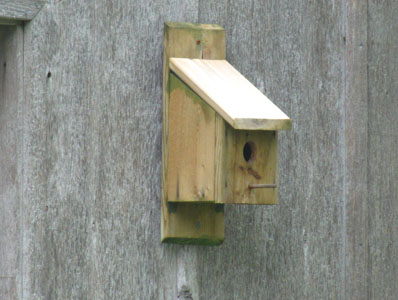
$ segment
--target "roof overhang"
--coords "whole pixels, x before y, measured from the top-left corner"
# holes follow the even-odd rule
[[[291,121],[289,117],[252,84],[230,64],[225,60],[211,60],[179,58],[170,58],[169,65],[171,70],[219,114],[235,129],[250,130],[286,130],[291,128]]]

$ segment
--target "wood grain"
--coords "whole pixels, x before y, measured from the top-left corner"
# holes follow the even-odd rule
[[[274,104],[232,66],[225,60],[185,59],[187,58],[170,58],[170,68],[189,86],[218,113],[235,129],[258,130],[279,130],[291,128],[291,120]]]
[[[236,130],[226,123],[221,116],[217,115],[217,119],[216,152],[216,203],[235,204],[277,204],[278,200],[278,187],[274,188],[250,189],[248,185],[255,184],[278,184],[278,164],[277,153],[278,145],[277,132],[273,131],[264,131]],[[246,144],[250,146],[251,156],[247,161],[244,155],[244,148]]]
[[[372,0],[368,2],[368,19],[367,36],[368,42],[367,59],[368,93],[368,161],[367,167],[368,173],[368,251],[367,290],[369,299],[396,299],[398,294],[398,284],[396,284],[398,276],[398,129],[398,36],[398,2],[393,0],[383,2]]]
[[[163,24],[165,19],[187,21],[197,19],[197,1],[115,1],[99,0],[95,1],[51,1],[42,12],[24,26],[24,85],[25,103],[22,121],[25,125],[23,154],[24,182],[22,196],[24,200],[23,269],[23,299],[175,299],[177,294],[177,257],[185,252],[186,262],[195,262],[195,252],[190,248],[160,243],[162,104],[162,58]],[[186,275],[190,282],[197,282],[196,272],[187,265]]]
[[[24,139],[18,156],[23,214],[8,222],[15,210],[15,197],[8,197],[3,221],[11,227],[19,219],[24,229],[20,241],[23,265],[20,275],[0,279],[0,298],[13,297],[22,290],[20,299],[176,299],[183,282],[195,299],[395,299],[397,294],[397,183],[396,79],[397,75],[397,0],[369,1],[365,10],[363,1],[278,1],[174,0],[166,1],[98,0],[94,1],[50,1],[45,10],[24,26],[23,41],[24,99],[18,122],[24,128],[18,136]],[[160,234],[162,91],[162,37],[164,20],[179,20],[204,23],[215,22],[226,28],[228,61],[294,120],[293,130],[279,133],[279,206],[225,205],[225,241],[220,247],[199,247],[159,244]],[[1,123],[1,147],[14,148],[9,138],[15,133]],[[367,48],[366,68],[347,66],[347,58],[364,63],[362,51]],[[16,123],[8,105],[0,109],[12,127]],[[8,248],[12,252],[6,268],[14,266],[15,245]],[[0,179],[9,173],[4,168],[0,173]],[[354,83],[364,81],[366,73],[368,85]],[[7,89],[11,87],[6,81],[0,86]]]
[[[21,223],[22,209],[23,155],[23,106],[23,30],[22,26],[0,26],[0,299],[18,299],[21,294],[22,280],[21,276],[22,246],[21,238],[23,227]]]
[[[14,300],[19,299],[18,296],[18,288],[16,282],[16,277],[0,277],[0,295],[2,300]]]
[[[344,193],[345,209],[344,213],[345,223],[345,283],[345,297],[349,299],[366,299],[368,293],[367,289],[368,281],[367,276],[369,259],[368,254],[369,245],[368,232],[368,201],[370,201],[368,191],[368,161],[369,157],[368,128],[368,105],[367,50],[367,0],[361,0],[356,2],[347,2],[346,7],[348,16],[346,26],[345,76],[345,152],[344,156],[345,166],[345,178]]]
[[[342,27],[348,15],[344,15],[346,2],[336,1],[215,1],[201,1],[199,18],[200,22],[216,22],[225,27],[227,36],[227,60],[293,120],[292,131],[278,131],[279,202],[274,206],[225,205],[225,240],[220,249],[199,249],[199,268],[201,292],[201,299],[344,299],[344,226],[342,217],[344,173],[344,164],[342,157],[344,150],[344,125],[343,62],[345,57]],[[215,282],[213,274],[222,274]]]
[[[10,25],[12,24],[16,24],[21,21],[28,21],[33,19],[40,10],[46,1],[42,0],[2,0],[0,3],[0,24]]]
[[[216,114],[214,110],[202,100],[187,86],[178,78],[174,74],[170,74],[169,81],[170,88],[168,123],[168,142],[167,197],[167,201],[194,202],[215,201],[215,150],[216,135],[215,120]]]
[[[163,116],[162,171],[162,214],[161,231],[162,241],[169,242],[182,243],[219,244],[224,240],[223,211],[222,205],[216,204],[206,204],[206,205],[183,203],[168,205],[169,185],[167,184],[169,171],[168,158],[182,153],[169,154],[169,138],[174,144],[178,143],[178,136],[170,136],[169,119],[169,108],[172,115],[180,106],[170,102],[170,92],[182,93],[183,88],[169,90],[170,84],[169,57],[220,59],[225,59],[225,31],[219,25],[201,25],[177,23],[165,23],[164,38],[163,79]],[[213,185],[206,179],[205,184],[192,192],[189,188],[183,191],[185,196],[191,198],[190,194],[201,199],[214,201],[214,179],[212,179]],[[193,163],[192,168],[188,169],[189,175],[186,179],[191,183],[198,177],[206,178],[206,174],[197,175],[196,171],[202,167],[203,163],[207,162],[207,158],[200,159],[200,164]],[[178,175],[171,170],[173,189],[170,194],[177,198],[177,191],[181,186],[177,180]],[[208,153],[206,139],[205,142],[193,143],[200,146],[193,151],[200,150],[204,152],[198,156]],[[209,125],[215,129],[214,124],[201,123],[202,119],[197,119],[197,126],[204,128]],[[185,128],[170,122],[171,126],[178,130],[180,136]],[[192,117],[197,118],[201,113],[196,116],[195,107],[191,106]],[[204,137],[213,140],[212,145],[216,144],[215,137]],[[215,177],[215,169],[211,172],[210,179]],[[185,99],[177,95],[175,101]],[[215,113],[207,109],[209,117]],[[189,118],[182,126],[189,126]],[[214,168],[214,163],[204,168]],[[214,161],[214,155],[209,159]],[[184,146],[180,140],[180,147]],[[204,107],[202,104],[197,107]]]
[[[215,122],[216,126],[216,142],[215,147],[216,151],[215,160],[215,181],[216,179],[215,188],[215,203],[229,203],[233,201],[233,187],[235,174],[234,169],[234,158],[233,156],[235,144],[235,130],[218,114],[216,114]],[[232,151],[229,154],[228,151]]]
[[[278,188],[272,188],[250,189],[249,184],[274,184],[278,185],[278,175],[277,168],[278,164],[277,157],[277,132],[247,131],[234,131],[235,138],[234,149],[229,148],[226,153],[232,154],[234,163],[233,166],[234,177],[233,188],[233,201],[225,203],[246,204],[277,204],[278,200]],[[252,156],[247,162],[242,152],[246,144],[252,149]],[[230,200],[226,197],[225,201]]]

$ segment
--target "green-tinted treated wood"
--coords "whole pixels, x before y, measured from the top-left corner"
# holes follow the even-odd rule
[[[169,80],[168,149],[167,190],[167,201],[188,202],[215,202],[215,161],[216,157],[215,153],[216,133],[215,123],[216,115],[215,111],[197,95],[183,82],[171,72]]]
[[[166,238],[166,239],[162,241],[166,243],[171,243],[183,245],[190,245],[211,246],[217,246],[223,243],[223,239],[217,239],[211,236],[198,236],[200,237],[182,238]]]
[[[221,203],[250,204],[265,204],[272,205],[278,203],[278,158],[277,154],[278,146],[278,133],[274,131],[239,131],[232,131],[234,141],[229,147],[225,149],[224,155],[232,166],[234,179],[230,184],[232,188],[233,199],[221,199]],[[249,189],[249,184],[276,184],[276,188]],[[247,162],[242,152],[246,144],[250,147],[252,152],[251,157]]]
[[[168,144],[169,134],[169,100],[170,87],[169,76],[170,74],[168,61],[170,57],[200,58],[213,59],[225,59],[225,31],[218,26],[208,25],[196,25],[183,23],[179,24],[173,23],[165,23],[164,32],[163,80],[163,133],[162,156],[162,208],[161,237],[162,241],[172,241],[189,239],[192,244],[192,238],[198,239],[197,243],[204,242],[203,236],[212,238],[216,244],[224,239],[224,219],[223,210],[220,210],[216,204],[179,204],[178,209],[171,211],[167,203],[168,187],[168,158],[170,157]],[[214,189],[213,187],[212,198],[206,198],[214,201]],[[205,244],[210,244],[207,239]]]
[[[207,30],[214,31],[218,30],[222,32],[225,32],[224,28],[221,26],[217,24],[197,24],[185,22],[165,22],[165,27],[170,28],[177,29],[181,29],[185,31],[192,30],[196,31],[200,31]]]
[[[208,204],[206,203],[170,203],[168,206],[169,217],[165,220],[169,235],[163,237],[162,241],[165,242],[182,244],[209,245],[218,245],[222,243],[224,239],[224,212],[223,205]]]
[[[209,202],[237,204],[277,204],[278,200],[277,155],[277,132],[269,131],[235,130],[229,125],[201,98],[187,85],[171,71],[169,79],[169,95],[168,150],[167,193],[166,198],[168,202]],[[247,162],[244,158],[243,149],[247,142],[252,148],[252,156]],[[250,189],[249,184],[276,184],[276,188]]]

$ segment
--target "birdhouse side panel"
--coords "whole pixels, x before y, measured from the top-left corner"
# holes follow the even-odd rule
[[[216,114],[216,203],[234,203],[234,198],[233,189],[235,173],[235,155],[236,149],[235,145],[236,139],[235,135],[235,130],[225,121],[221,115]]]
[[[215,202],[215,172],[216,116],[215,111],[208,105],[175,75],[170,73],[170,83],[169,87],[170,91],[168,121],[168,159],[167,182],[167,201],[172,202]]]

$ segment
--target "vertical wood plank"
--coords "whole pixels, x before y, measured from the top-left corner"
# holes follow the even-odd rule
[[[0,277],[0,296],[2,300],[14,300],[21,299],[18,295],[17,291],[16,278],[14,277]]]
[[[235,137],[235,130],[218,114],[216,114],[216,142],[215,147],[216,151],[215,160],[215,168],[216,166],[215,178],[216,182],[215,187],[215,203],[232,203],[234,199],[233,191],[233,187],[235,175],[234,169]]]
[[[27,112],[24,117],[27,128],[24,202],[25,206],[24,262],[25,298],[77,298],[120,299],[129,297],[171,299],[176,296],[175,276],[161,276],[165,274],[175,274],[176,256],[184,253],[186,277],[200,286],[200,299],[250,298],[255,299],[394,298],[397,293],[396,276],[397,231],[395,227],[397,214],[396,109],[396,25],[397,1],[370,1],[368,25],[363,1],[225,1],[184,1],[152,2],[99,0],[94,2],[52,1],[46,12],[25,27]],[[226,243],[218,248],[186,248],[159,244],[160,150],[161,98],[161,27],[164,19],[197,20],[204,23],[213,22],[224,25],[228,35],[228,59],[261,90],[293,118],[293,131],[280,134],[280,205],[273,207],[226,206]],[[368,27],[368,88],[364,85],[363,50],[357,50]],[[9,278],[0,282],[0,289],[12,290]],[[361,105],[366,105],[363,94],[368,89],[368,119]],[[363,170],[365,156],[368,151],[367,175]],[[215,282],[213,274],[222,274]],[[369,242],[364,244],[367,229]],[[367,139],[363,130],[368,125]]]
[[[215,161],[216,157],[215,153],[216,133],[215,123],[216,114],[214,110],[196,94],[183,82],[177,76],[172,73],[169,78],[170,85],[169,90],[168,138],[167,179],[167,201],[176,202],[215,202]]]
[[[368,299],[396,299],[398,294],[398,183],[398,54],[398,2],[393,0],[387,1],[380,1],[370,0],[368,4],[368,88],[368,205],[368,239],[368,267],[367,271],[368,281]]]
[[[344,116],[343,73],[345,51],[343,26],[345,1],[218,1],[208,0],[199,2],[199,21],[220,23],[227,31],[227,60],[289,116],[293,121],[292,131],[278,132],[279,204],[274,206],[225,205],[225,242],[219,249],[199,249],[201,299],[344,299],[344,263],[343,242],[344,238],[343,215],[344,131],[343,124]],[[216,282],[212,274],[222,274]]]
[[[46,0],[2,0],[0,3],[0,24],[15,24],[21,21],[28,21],[34,18],[44,4]]]
[[[225,59],[225,31],[220,26],[214,25],[201,25],[174,23],[165,23],[164,36],[163,77],[163,132],[162,147],[163,151],[162,162],[162,216],[161,229],[162,241],[168,242],[183,243],[218,244],[222,242],[224,237],[224,221],[223,206],[215,204],[196,204],[194,205],[181,203],[170,205],[167,201],[166,195],[168,195],[167,179],[168,137],[169,130],[168,125],[169,103],[169,68],[168,61],[170,57],[200,58],[213,59]]]
[[[367,299],[368,246],[368,181],[367,177],[368,149],[368,89],[367,66],[367,0],[349,1],[345,3],[346,15],[345,26],[346,36],[345,65],[345,83],[344,87],[345,95],[345,166],[344,189],[345,209],[344,213],[346,234],[344,247],[345,255],[345,298],[350,299]]]
[[[22,297],[21,290],[21,266],[22,254],[21,232],[23,228],[21,222],[21,214],[22,210],[21,201],[22,180],[23,174],[23,161],[21,153],[23,142],[23,32],[22,26],[0,26],[0,299],[18,299]]]
[[[177,294],[176,276],[178,247],[160,243],[161,154],[162,118],[162,45],[164,20],[197,21],[197,0],[146,1],[108,0],[91,1],[50,1],[34,19],[24,25],[24,66],[26,107],[24,117],[26,133],[23,153],[25,158],[24,211],[24,299],[175,299]],[[196,281],[196,272],[188,265],[186,272],[189,282]],[[188,248],[185,256],[189,262],[196,259],[196,254]]]

